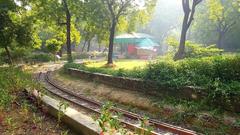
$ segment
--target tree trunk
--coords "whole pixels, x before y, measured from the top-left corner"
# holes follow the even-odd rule
[[[90,50],[91,44],[91,39],[88,40],[88,45],[87,52],[91,51]]]
[[[9,50],[7,46],[5,46],[5,50],[7,54],[8,58],[8,62],[11,66],[13,63],[12,58]]]
[[[185,56],[185,44],[187,32],[190,25],[192,21],[195,8],[196,7],[192,7],[192,11],[190,10],[189,5],[189,1],[186,1],[182,0],[182,4],[184,12],[184,17],[182,25],[181,36],[178,50],[175,55],[174,57],[174,61],[175,60],[183,59]],[[191,11],[191,16],[190,14]],[[189,19],[190,16],[190,21]]]
[[[108,60],[107,64],[109,64],[107,65],[113,64],[112,55],[113,57],[113,50],[114,36],[115,34],[116,20],[114,19],[113,18],[110,31],[109,44]]]
[[[191,10],[189,6],[190,2],[189,0],[182,0],[182,5],[184,12],[184,17],[182,26],[181,37],[178,51],[177,52],[174,57],[174,61],[175,60],[183,59],[185,56],[185,44],[187,32],[191,24],[194,19],[195,9],[197,5],[201,2],[203,1],[201,0],[194,0],[192,1],[192,5]]]
[[[219,32],[218,40],[217,43],[217,47],[221,49],[222,47],[223,49],[223,44],[225,33],[223,32]]]
[[[182,26],[181,37],[178,51],[177,52],[174,57],[174,60],[178,60],[184,58],[185,54],[185,46],[186,36],[188,28],[187,24],[188,22],[189,14],[185,14],[184,17],[184,18]]]
[[[68,61],[68,62],[72,62],[73,61],[72,57],[71,44],[71,17],[68,7],[66,0],[63,0],[64,5],[65,9],[66,17],[66,21],[67,35],[67,42],[66,40],[67,48],[67,53],[68,59],[67,57]]]
[[[107,49],[107,48],[106,46],[102,52],[103,53],[105,53]]]
[[[82,53],[84,51],[87,41],[88,40],[85,40],[82,48]]]

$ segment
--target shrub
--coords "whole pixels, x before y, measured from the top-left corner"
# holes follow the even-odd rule
[[[233,81],[240,81],[240,55],[223,55],[221,56],[217,56],[198,58],[190,58],[175,62],[175,61],[171,60],[163,61],[165,60],[160,60],[156,62],[150,63],[144,68],[136,68],[133,70],[129,70],[123,69],[115,70],[111,68],[107,68],[101,67],[102,68],[88,67],[79,64],[69,63],[64,66],[66,68],[74,68],[84,70],[91,72],[96,72],[113,75],[114,76],[126,77],[141,78],[147,80],[155,81],[162,85],[166,85],[175,87],[182,86],[197,86],[207,88],[213,86],[209,86],[216,80],[220,80],[223,83],[227,83]]]
[[[32,51],[32,49],[28,48],[23,48],[15,47],[14,49],[10,50],[12,60],[16,63],[21,62],[25,60],[27,60],[27,59],[30,55]],[[8,63],[8,60],[7,55],[5,51],[0,51],[0,58],[1,56],[0,61],[3,63]]]
[[[23,72],[18,69],[11,67],[1,67],[0,70],[0,108],[5,108],[9,105],[15,100],[16,94],[17,93],[24,90],[26,88],[32,88],[36,86],[34,82],[32,80],[30,75]]]
[[[214,57],[215,78],[220,78],[222,82],[223,81],[227,82],[230,81],[239,81],[240,79],[240,55],[235,56],[229,55],[225,55],[227,56],[222,56]]]
[[[48,54],[42,53],[38,54],[33,54],[28,57],[28,60],[36,62],[46,62],[53,61],[54,60],[54,56]]]
[[[54,55],[60,50],[63,43],[62,42],[57,40],[58,39],[50,39],[46,41],[46,49],[51,53]]]
[[[145,73],[143,77],[146,80],[150,80],[158,82],[158,84],[163,85],[173,85],[173,84],[176,80],[174,79],[177,73],[177,70],[175,66],[173,61],[168,62],[158,61],[159,62],[149,64],[145,70]],[[166,81],[163,81],[164,80]]]

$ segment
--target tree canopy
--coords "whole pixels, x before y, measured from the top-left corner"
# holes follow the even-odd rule
[[[20,1],[19,0],[20,4],[15,3],[13,0],[8,0],[6,1],[1,1],[0,4],[0,47],[5,49],[6,53],[7,54],[9,63],[12,63],[11,51],[15,49],[20,47],[24,48],[29,47],[34,47],[36,48],[40,46],[41,42],[41,41],[38,37],[34,28],[36,26],[32,25],[32,24],[31,13],[29,12],[24,4],[24,1]]]

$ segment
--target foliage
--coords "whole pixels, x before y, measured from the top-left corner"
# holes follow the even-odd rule
[[[64,101],[60,101],[58,105],[58,109],[57,118],[58,122],[57,120],[58,124],[58,126],[57,124],[58,127],[61,122],[62,117],[63,119],[64,113],[65,113],[67,108],[68,108],[69,104],[68,103]]]
[[[20,47],[16,47],[12,49],[11,52],[11,57],[13,62],[16,63],[25,61],[29,61],[26,59],[28,59],[31,54],[31,53],[33,49],[31,48],[27,48],[23,47],[25,48]],[[1,52],[0,50],[1,61],[0,59],[0,61],[3,63],[8,63],[8,60],[6,51]]]
[[[32,81],[31,76],[31,75],[25,73],[16,68],[10,67],[1,67],[0,70],[0,108],[8,108],[9,105],[16,100],[17,100],[16,93],[18,93],[26,88],[31,88],[36,87],[35,83]]]
[[[101,128],[103,133],[106,132],[104,133],[116,134],[120,128],[121,127],[120,125],[120,121],[118,120],[118,116],[114,115],[111,111],[113,104],[109,102],[108,102],[104,104],[101,109],[101,114],[97,120],[96,120],[99,125]]]
[[[138,135],[150,135],[153,130],[153,126],[152,128],[149,122],[149,118],[146,116],[144,116],[142,120],[140,122],[140,127],[143,128],[142,130],[138,131]]]
[[[185,52],[186,58],[198,58],[208,56],[212,56],[220,54],[224,51],[221,49],[216,48],[215,45],[210,45],[206,46],[202,44],[200,44],[194,43],[190,41],[186,41],[186,50]],[[170,53],[175,53],[178,46],[179,45],[178,41],[174,38],[173,37],[169,37],[168,39],[167,37],[167,43],[171,48],[172,46],[171,50],[172,49]]]
[[[28,47],[35,47],[39,46],[40,42],[34,31],[33,26],[29,20],[31,20],[31,14],[28,13],[30,12],[26,10],[23,4],[22,5],[18,5],[13,1],[4,1],[0,3],[0,4],[5,6],[0,6],[0,18],[1,22],[0,29],[0,47],[5,49],[8,59],[9,63],[12,63],[11,53],[11,49],[13,50],[18,47],[18,48],[23,47],[21,48]]]
[[[175,62],[175,61],[169,59],[167,60],[160,60],[156,62],[152,62],[143,68],[138,68],[130,70],[122,69],[114,70],[110,68],[106,68],[102,67],[98,68],[90,67],[83,65],[71,63],[65,65],[64,68],[75,68],[92,72],[96,72],[113,75],[113,76],[126,77],[137,78],[151,81],[155,81],[159,87],[165,86],[175,88],[180,88],[186,86],[191,86],[203,88],[209,96],[209,102],[213,102],[220,101],[226,104],[234,101],[240,101],[239,97],[240,93],[239,89],[240,83],[240,69],[239,71],[240,63],[240,55],[220,55],[218,56],[214,56],[198,58],[190,58]]]
[[[46,41],[46,47],[49,52],[53,54],[55,54],[62,48],[60,47],[64,44],[62,42],[55,39],[50,39]]]
[[[217,44],[218,47],[221,48],[227,49],[232,51],[236,48],[238,48],[239,37],[238,39],[239,33],[239,14],[237,6],[236,7],[237,0],[208,0],[203,3],[200,8],[198,14],[197,12],[194,25],[192,28],[190,39],[204,44]]]
[[[61,41],[63,45],[64,44],[66,43],[66,36],[64,32],[65,32],[65,29],[64,28],[59,26],[59,25],[54,24],[50,24],[47,26],[46,26],[43,24],[39,24],[39,28],[40,30],[38,32],[40,39],[43,43],[43,45],[45,45],[47,40],[51,39],[55,39],[59,41],[60,43]],[[72,44],[74,44],[78,45],[80,43],[81,37],[80,32],[79,32],[74,24],[72,24],[71,27],[71,40]]]
[[[81,13],[82,5],[83,1],[75,0],[70,1],[64,0],[40,0],[36,1],[34,0],[29,2],[32,8],[32,11],[37,13],[36,18],[37,18],[43,22],[43,27],[51,26],[56,27],[58,27],[66,32],[65,37],[60,40],[63,42],[66,40],[67,51],[68,55],[68,61],[72,61],[71,50],[71,45],[72,43],[79,44],[80,40],[80,33],[76,28],[75,26],[76,22],[76,15],[77,13]],[[61,38],[63,36],[63,32],[61,31],[55,31],[55,35],[56,35],[60,34]],[[65,26],[66,30],[64,30],[64,27],[60,27],[61,26]],[[42,35],[45,36],[47,35]]]

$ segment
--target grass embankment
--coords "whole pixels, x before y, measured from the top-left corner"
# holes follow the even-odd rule
[[[57,126],[57,121],[48,116],[42,112],[38,110],[38,108],[28,100],[23,91],[26,88],[32,89],[33,88],[38,88],[39,86],[31,79],[31,75],[12,67],[0,67],[0,131],[1,135],[18,134],[28,135],[33,134],[49,134],[54,135],[67,133],[66,128],[61,126]]]
[[[87,63],[83,65],[71,63],[66,64],[63,68],[75,68],[91,72],[95,72],[113,75],[114,76],[126,77],[139,78],[145,80],[149,80],[157,82],[159,86],[166,86],[170,87],[177,88],[185,86],[192,86],[199,87],[203,88],[208,95],[208,101],[211,103],[220,103],[225,104],[230,106],[230,101],[240,101],[240,66],[240,55],[223,55],[221,56],[217,56],[198,58],[186,59],[179,61],[174,61],[169,59],[161,60],[147,64],[145,67],[138,68],[138,67],[132,69],[114,68],[108,68],[98,66],[103,64],[101,63]],[[129,64],[130,65],[134,65],[132,60],[132,62],[128,62],[118,65],[126,65],[127,68]],[[117,64],[122,62],[115,62],[116,66]],[[134,63],[139,63],[138,61]]]

